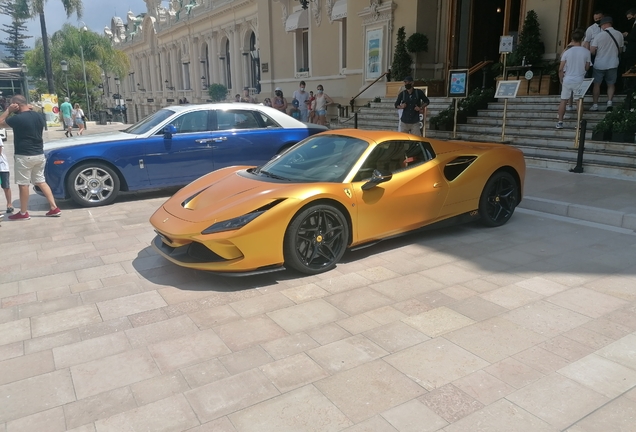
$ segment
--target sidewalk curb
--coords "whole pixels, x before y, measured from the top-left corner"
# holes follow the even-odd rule
[[[519,206],[521,208],[573,218],[601,224],[613,226],[632,230],[636,230],[636,214],[632,214],[628,213],[575,204],[529,196],[525,196]]]

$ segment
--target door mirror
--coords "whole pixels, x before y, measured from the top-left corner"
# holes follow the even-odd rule
[[[164,133],[164,139],[171,139],[173,134],[175,134],[177,133],[177,129],[176,128],[173,124],[168,124],[170,125],[165,126],[163,131]]]
[[[392,179],[392,173],[385,171],[375,169],[370,180],[361,187],[362,190],[368,190],[373,188],[379,184],[386,182]]]

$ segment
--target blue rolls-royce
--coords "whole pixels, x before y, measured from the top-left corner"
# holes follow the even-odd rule
[[[311,135],[327,130],[324,126],[303,123],[275,109],[255,104],[223,104],[213,104],[172,106],[160,110],[123,131],[70,138],[45,144],[46,164],[46,179],[57,199],[71,199],[79,205],[89,207],[112,203],[121,191],[137,191],[184,185],[214,170],[233,165],[261,165],[276,154]]]

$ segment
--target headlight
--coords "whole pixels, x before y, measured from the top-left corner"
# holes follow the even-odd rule
[[[256,211],[239,217],[224,221],[216,223],[206,229],[202,231],[202,234],[208,234],[239,229],[247,224],[265,212],[265,210],[260,211]]]

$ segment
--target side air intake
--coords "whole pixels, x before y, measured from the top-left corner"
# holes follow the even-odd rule
[[[444,175],[448,181],[452,181],[456,178],[473,163],[477,156],[460,156],[446,164],[444,168]]]

